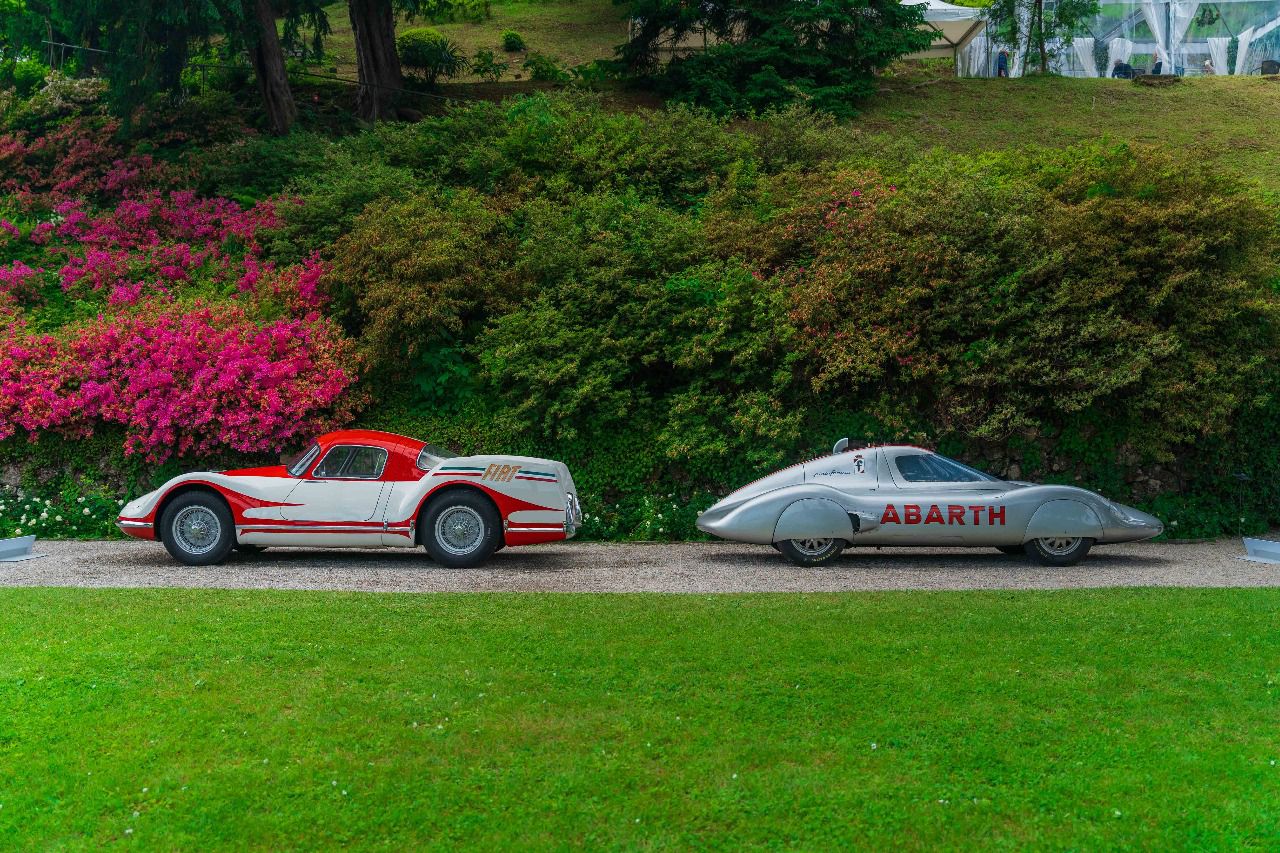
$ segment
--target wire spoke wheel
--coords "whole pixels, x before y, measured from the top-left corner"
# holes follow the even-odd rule
[[[201,556],[210,552],[218,545],[222,532],[222,525],[216,514],[207,507],[200,505],[184,507],[174,518],[172,525],[172,533],[178,545],[185,551],[194,556]]]
[[[458,556],[466,556],[475,551],[484,540],[485,530],[484,522],[479,513],[470,506],[451,506],[437,517],[435,525],[435,538],[440,547],[449,553]]]

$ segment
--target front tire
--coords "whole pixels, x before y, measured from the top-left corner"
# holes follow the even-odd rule
[[[502,537],[500,515],[487,497],[473,491],[454,491],[440,497],[429,505],[421,526],[423,542],[432,559],[442,565],[453,568],[471,568],[483,564],[497,549]]]
[[[844,551],[845,541],[838,539],[801,539],[799,540],[784,540],[774,543],[774,546],[797,566],[808,567],[823,565],[837,558]]]
[[[235,546],[233,519],[230,510],[220,498],[205,492],[191,492],[178,496],[166,506],[161,518],[160,538],[169,554],[180,563],[190,566],[207,566],[223,562]]]
[[[1032,540],[1024,545],[1026,554],[1043,565],[1059,567],[1074,566],[1084,559],[1093,544],[1093,539],[1085,537],[1047,537]]]

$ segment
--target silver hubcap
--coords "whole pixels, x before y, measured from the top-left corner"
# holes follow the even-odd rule
[[[460,556],[470,554],[480,546],[484,536],[484,523],[480,516],[474,509],[464,506],[455,506],[447,509],[438,516],[435,525],[435,537],[438,544],[449,553]]]
[[[830,548],[834,540],[827,538],[821,539],[812,538],[808,539],[802,539],[792,540],[792,544],[796,550],[806,556],[815,557],[825,554]]]
[[[1080,538],[1057,537],[1041,538],[1039,542],[1042,549],[1048,554],[1056,556],[1063,556],[1068,554],[1075,549],[1080,541]]]
[[[201,506],[191,506],[181,510],[175,518],[173,524],[173,534],[177,543],[182,550],[194,556],[199,556],[214,550],[221,537],[221,525],[216,515],[208,508]]]

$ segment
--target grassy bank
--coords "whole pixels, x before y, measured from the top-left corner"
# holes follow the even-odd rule
[[[622,8],[606,0],[548,0],[544,2],[497,2],[492,5],[490,18],[480,22],[458,22],[434,24],[400,18],[398,31],[415,26],[432,26],[458,44],[468,59],[479,49],[493,49],[499,58],[512,63],[512,70],[505,79],[512,84],[529,74],[519,67],[530,50],[558,58],[566,67],[614,56],[614,48],[627,40],[627,27]],[[354,40],[346,3],[334,3],[325,8],[333,33],[325,40],[326,63],[345,76],[354,76],[356,71]],[[502,49],[502,32],[513,29],[525,39],[528,50],[507,54]],[[479,78],[463,75],[457,81],[473,81]]]
[[[1115,140],[1165,145],[1261,183],[1272,190],[1280,189],[1280,141],[1274,132],[1275,117],[1280,114],[1280,78],[1252,77],[1191,78],[1169,88],[1138,86],[1129,81],[1062,78],[1029,78],[1019,79],[891,78],[882,81],[880,93],[853,126],[887,149],[898,148],[905,155],[935,146],[966,153],[1031,144],[1062,146],[1105,136]]]
[[[1280,837],[1280,750],[1275,739],[1280,668],[1280,593],[1263,590],[761,596],[432,596],[183,591],[8,590],[0,595],[0,847],[92,848],[125,838],[154,848],[474,845],[555,847],[936,846],[1139,847],[1268,847]]]

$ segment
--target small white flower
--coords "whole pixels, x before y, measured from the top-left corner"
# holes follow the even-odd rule
[[[21,535],[23,531],[22,528],[16,528],[15,530],[15,534],[20,535]]]
[[[125,833],[126,835],[130,835],[133,834],[133,828],[126,828]]]
[[[1122,816],[1122,812],[1119,810],[1114,810],[1113,815],[1114,813],[1114,817],[1118,818]]]
[[[878,748],[878,744],[874,742],[873,741],[870,745],[871,750],[875,750]]]
[[[63,518],[61,515],[57,515],[56,517],[55,515],[55,521],[59,522],[63,522]]]
[[[40,519],[45,520],[49,519],[48,518],[48,513],[46,512],[42,512],[40,516]]]
[[[86,508],[82,510],[82,514],[86,516],[90,515],[90,509]]]
[[[81,504],[83,504],[85,500],[86,499],[82,496],[81,496],[77,498],[77,502]]]

